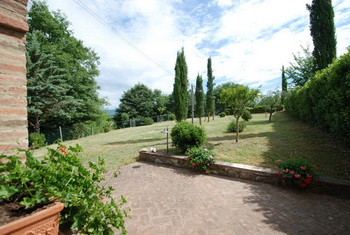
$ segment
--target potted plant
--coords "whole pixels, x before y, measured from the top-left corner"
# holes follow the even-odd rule
[[[54,207],[61,207],[54,202],[59,201],[64,204],[64,208],[61,213],[60,224],[63,225],[73,231],[84,234],[113,234],[112,226],[121,230],[122,234],[126,233],[124,225],[124,218],[127,217],[127,213],[119,208],[127,201],[122,197],[118,202],[111,196],[113,188],[100,183],[105,180],[104,160],[99,159],[97,164],[89,162],[89,167],[84,167],[79,160],[82,149],[79,145],[69,147],[68,149],[63,145],[59,143],[56,149],[48,149],[47,155],[41,160],[36,159],[33,155],[33,151],[29,150],[22,150],[26,155],[26,162],[21,162],[17,156],[1,156],[0,169],[1,174],[0,179],[1,184],[0,189],[0,204],[5,205],[11,203],[16,203],[20,211],[30,211],[44,205],[55,203]],[[4,225],[0,229],[0,234],[3,234]],[[54,220],[58,222],[57,215]]]

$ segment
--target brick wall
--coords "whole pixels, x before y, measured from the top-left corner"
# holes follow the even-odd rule
[[[11,149],[19,147],[22,148],[27,148],[28,144],[27,117],[26,81],[25,35],[28,30],[28,26],[26,21],[27,9],[27,0],[0,0],[0,153],[10,154],[12,153]]]

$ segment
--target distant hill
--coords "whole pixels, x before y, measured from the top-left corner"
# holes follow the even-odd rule
[[[116,115],[115,114],[115,109],[108,109],[106,110],[102,110],[112,116]]]

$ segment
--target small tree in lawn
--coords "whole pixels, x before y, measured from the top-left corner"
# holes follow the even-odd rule
[[[195,108],[196,113],[199,119],[199,122],[201,126],[201,120],[202,116],[204,113],[204,98],[203,85],[203,81],[202,76],[201,76],[198,74],[196,82],[195,99],[196,99]]]
[[[238,128],[236,128],[236,142],[238,142],[239,131],[239,120],[240,118],[243,114],[245,110],[246,110],[259,94],[259,90],[257,89],[249,89],[248,86],[240,85],[235,85],[237,86],[233,88],[223,89],[220,95],[220,101],[227,104],[227,107],[231,108],[233,114],[236,119],[236,125]]]
[[[270,91],[264,96],[260,102],[260,105],[264,106],[265,108],[269,113],[269,122],[273,121],[272,120],[272,115],[275,111],[277,106],[281,105],[282,95],[280,91],[276,90],[277,91]]]

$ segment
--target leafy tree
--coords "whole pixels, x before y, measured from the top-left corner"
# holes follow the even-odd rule
[[[57,127],[57,125],[71,125],[74,123],[95,120],[102,114],[101,108],[105,101],[99,98],[97,91],[99,88],[94,78],[99,75],[99,71],[97,67],[99,63],[99,58],[93,50],[84,46],[82,41],[75,38],[72,31],[68,29],[69,23],[65,16],[59,11],[54,12],[50,12],[45,2],[33,1],[28,14],[29,31],[27,35],[27,50],[31,45],[33,40],[40,44],[41,53],[48,55],[50,54],[51,59],[56,67],[65,72],[61,77],[61,84],[65,91],[61,91],[61,95],[67,97],[72,97],[75,103],[70,102],[68,110],[68,103],[58,102],[55,112],[45,113],[45,122],[40,122],[43,129],[51,129]],[[38,102],[31,98],[31,93],[28,93],[28,102]],[[27,77],[28,80],[33,80],[37,76],[32,77]],[[35,84],[35,81],[28,86],[29,91],[31,84]],[[28,76],[33,75],[29,73]]]
[[[336,40],[334,22],[334,12],[331,0],[313,0],[311,5],[307,4],[307,8],[310,13],[310,27],[311,35],[313,39],[314,49],[312,53],[315,61],[314,66],[314,72],[322,69],[327,67],[336,57]]]
[[[206,110],[208,115],[208,123],[210,120],[210,115],[214,113],[215,111],[215,102],[213,93],[214,85],[215,85],[214,82],[215,77],[213,76],[213,72],[211,64],[211,59],[209,56],[207,66],[207,74],[208,78],[207,85],[206,106]]]
[[[154,114],[157,115],[162,115],[166,113],[167,111],[167,106],[169,102],[169,95],[166,95],[162,94],[162,91],[158,89],[155,89],[153,93],[154,97],[154,105],[155,103]]]
[[[234,88],[238,85],[232,82],[225,82],[227,83],[223,83],[216,86],[213,91],[215,97],[215,101],[216,107],[219,112],[227,112],[228,115],[226,104],[226,102],[224,103],[220,102],[220,95],[223,89]]]
[[[258,95],[259,94],[259,90],[255,89],[249,89],[248,86],[241,85],[237,85],[233,88],[223,89],[220,95],[221,101],[221,102],[226,103],[228,107],[232,110],[233,114],[236,119],[236,126],[239,127],[239,120],[246,110]],[[239,128],[235,128],[237,129],[236,134],[236,142],[238,142],[239,130]]]
[[[197,76],[196,83],[195,97],[196,101],[195,104],[195,108],[196,114],[199,119],[199,122],[201,126],[201,120],[202,116],[204,113],[204,97],[203,84],[203,80],[201,75],[200,77],[199,73]]]
[[[153,91],[144,84],[139,83],[124,93],[121,98],[119,107],[116,111],[116,114],[114,120],[118,122],[123,121],[122,114],[127,113],[130,119],[137,118],[148,117],[152,117],[154,113],[155,106],[154,99],[154,95]]]
[[[285,74],[286,74],[288,79],[291,79],[293,84],[298,87],[300,87],[304,85],[308,80],[312,78],[314,74],[313,71],[314,64],[314,60],[311,53],[309,49],[309,47],[304,48],[303,46],[302,48],[304,55],[303,57],[300,53],[299,51],[297,55],[293,54],[294,59],[296,63],[290,63],[290,67],[289,67],[285,70]]]
[[[177,56],[175,68],[175,80],[173,92],[174,104],[174,112],[176,117],[176,121],[179,122],[186,119],[187,118],[188,108],[188,81],[187,74],[188,74],[186,61],[184,52],[184,48],[182,48],[182,50],[177,52]]]
[[[52,54],[41,51],[41,44],[38,40],[38,37],[42,36],[42,32],[35,32],[32,36],[32,40],[27,45],[26,57],[27,77],[27,92],[28,102],[27,106],[28,114],[28,122],[31,128],[36,132],[40,133],[41,126],[46,124],[50,118],[58,118],[64,120],[69,120],[72,118],[76,102],[72,96],[67,95],[67,91],[70,89],[70,85],[66,83],[64,79],[67,72],[66,70],[58,67]]]
[[[276,107],[277,106],[281,105],[281,100],[282,96],[281,92],[276,90],[277,91],[270,91],[265,95],[262,98],[259,104],[259,105],[264,106],[266,111],[269,112],[269,122],[273,121],[272,120],[272,115],[275,111]]]

